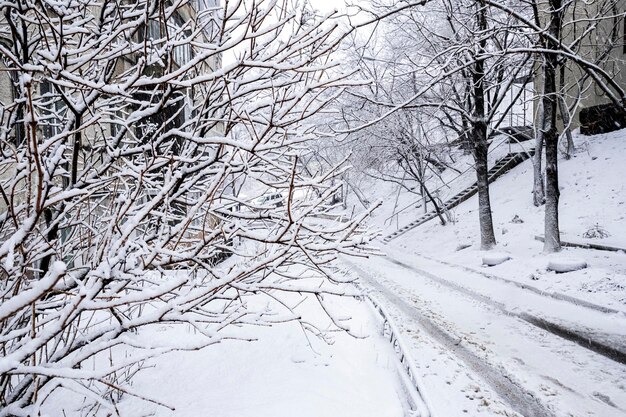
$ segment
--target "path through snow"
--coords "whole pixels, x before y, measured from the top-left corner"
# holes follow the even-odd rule
[[[536,314],[546,314],[554,320],[567,320],[568,325],[578,324],[581,329],[591,326],[601,329],[602,334],[619,338],[624,336],[624,315],[606,314],[569,303],[550,312],[529,290],[522,294],[512,290],[508,294],[492,282],[471,289],[483,293],[485,300],[474,297],[385,258],[373,258],[361,262],[353,268],[392,313],[413,350],[412,354],[429,390],[425,395],[437,397],[434,416],[467,415],[514,415],[513,410],[524,416],[623,416],[626,411],[626,366],[540,328],[485,301],[495,296],[510,309],[523,312],[525,307]],[[455,274],[448,270],[445,277],[463,278],[465,272],[457,270]],[[420,266],[427,270],[435,266],[420,262]],[[545,297],[554,304],[557,300]]]

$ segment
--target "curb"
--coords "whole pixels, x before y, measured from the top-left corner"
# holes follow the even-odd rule
[[[425,394],[424,384],[419,377],[418,371],[414,368],[413,361],[400,338],[400,333],[387,312],[378,300],[366,292],[360,285],[356,284],[359,289],[363,291],[363,295],[372,309],[382,318],[383,326],[382,335],[387,338],[393,349],[399,361],[398,366],[400,375],[403,383],[407,389],[405,391],[409,397],[408,400],[412,407],[410,417],[433,417],[431,402]]]

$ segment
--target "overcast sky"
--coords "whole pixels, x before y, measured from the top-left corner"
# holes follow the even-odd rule
[[[309,0],[311,5],[321,11],[326,12],[332,11],[333,9],[337,9],[341,10],[345,4],[345,0]]]
[[[345,13],[346,9],[346,0],[308,0],[312,7],[324,14],[328,13],[336,9]],[[239,48],[235,48],[234,50],[226,51],[223,56],[223,63],[226,64],[233,62],[238,52],[237,52]],[[355,20],[353,17],[353,23]]]

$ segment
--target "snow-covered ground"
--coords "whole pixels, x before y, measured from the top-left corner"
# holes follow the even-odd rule
[[[398,361],[391,347],[381,334],[381,322],[365,301],[347,297],[325,297],[326,304],[332,308],[333,317],[348,326],[352,335],[336,329],[320,308],[314,296],[292,299],[305,322],[327,330],[324,341],[295,322],[285,323],[270,327],[253,327],[230,331],[235,338],[239,334],[256,339],[252,341],[230,340],[197,351],[169,353],[147,362],[133,380],[133,390],[158,401],[167,407],[125,394],[117,409],[120,416],[197,417],[201,416],[238,417],[305,417],[364,416],[403,417],[406,409],[404,390],[398,372]],[[71,396],[65,391],[48,402],[47,410],[50,417],[88,415],[81,395]],[[199,337],[187,328],[176,328],[162,325],[143,332],[142,339],[147,341],[174,340],[183,344]],[[104,408],[101,415],[111,415]],[[126,352],[118,352],[122,357]]]
[[[416,228],[381,249],[385,256],[368,259],[343,259],[344,269],[383,305],[397,329],[423,389],[422,393],[433,417],[478,416],[626,416],[626,253],[567,248],[557,255],[542,255],[542,243],[534,239],[543,229],[543,208],[531,205],[532,163],[528,160],[493,183],[490,190],[499,247],[488,253],[479,250],[476,195],[453,210],[454,223],[442,227],[435,220]],[[389,342],[381,336],[381,321],[365,300],[325,296],[335,318],[348,325],[351,334],[338,330],[313,297],[298,296],[288,301],[305,320],[324,331],[324,341],[293,321],[272,327],[252,327],[233,331],[233,338],[244,334],[255,341],[228,340],[198,351],[170,353],[147,362],[134,379],[133,389],[159,401],[161,406],[126,394],[117,409],[122,416],[194,417],[204,415],[247,417],[408,416],[406,377],[402,383],[398,359]],[[588,138],[576,136],[578,151],[572,160],[560,160],[562,239],[626,247],[626,190],[623,179],[626,173],[626,131]],[[389,222],[392,212],[416,198],[383,184],[372,184],[369,200],[383,199],[383,207],[371,218],[371,224],[390,232],[422,210],[414,207]],[[49,416],[84,414],[81,395],[52,397],[48,408]],[[172,337],[183,341],[197,337],[189,329],[158,326],[143,332],[146,341]],[[444,172],[442,178],[455,180],[440,192],[443,199],[475,181],[471,170],[462,178],[454,171]],[[589,267],[563,274],[547,271],[549,262],[566,263],[567,259],[583,260]],[[582,235],[596,226],[611,235],[603,239],[586,240]],[[503,143],[490,155],[491,164],[510,150]],[[469,167],[469,155],[457,158],[457,171]],[[483,266],[484,260],[497,266]]]
[[[412,355],[426,386],[425,394],[433,406],[433,416],[488,415],[559,416],[623,416],[626,411],[626,366],[543,329],[513,313],[524,309],[515,305],[508,314],[489,302],[452,289],[424,275],[384,258],[375,258],[351,267],[393,313],[393,317],[402,330],[402,337],[412,345]],[[596,312],[595,323],[609,327],[613,325],[624,334],[624,317],[615,317]],[[555,306],[555,310],[569,309],[573,321],[595,313],[577,305]]]
[[[626,253],[618,252],[565,248],[560,254],[546,255],[542,253],[543,243],[536,239],[543,235],[544,208],[532,205],[532,160],[527,160],[491,184],[490,190],[494,223],[498,245],[494,252],[512,259],[487,269],[482,263],[486,253],[480,252],[478,221],[478,199],[476,195],[450,211],[454,221],[444,226],[433,220],[392,241],[386,249],[401,257],[412,255],[431,258],[453,265],[529,285],[546,292],[555,292],[597,303],[618,310],[626,307]],[[563,241],[586,244],[590,243],[626,249],[626,163],[626,130],[589,137],[575,134],[574,138],[577,148],[574,157],[568,160],[561,158],[559,168],[561,194],[560,207],[560,226]],[[366,189],[370,201],[380,200],[385,203],[370,218],[371,226],[380,228],[384,236],[407,224],[420,215],[423,210],[407,203],[417,201],[415,195],[405,192],[398,192],[397,187],[384,183],[371,184]],[[471,163],[471,155],[457,156],[455,170],[445,170],[440,179],[435,179],[431,186],[441,190],[443,200],[457,193],[476,179],[471,169],[460,178],[457,171],[466,171]],[[549,262],[566,263],[571,260],[584,261],[589,267],[563,275],[548,270]],[[490,165],[509,151],[509,145],[496,141],[490,157]],[[599,229],[608,235],[603,238],[585,238],[585,234]],[[514,151],[533,146],[530,141],[510,149]],[[408,209],[395,216],[394,212],[408,205]],[[448,186],[441,186],[441,180],[450,181]]]
[[[559,292],[618,309],[626,308],[626,254],[621,252],[598,251],[566,247],[561,254],[542,255],[543,244],[534,238],[543,234],[544,208],[532,205],[532,163],[529,159],[492,184],[490,190],[498,250],[511,256],[511,260],[488,269],[489,273],[528,284],[548,292]],[[559,165],[559,177],[561,190],[560,211],[560,225],[563,241],[595,243],[626,248],[626,155],[626,131],[591,137],[575,136],[578,152],[569,160],[562,158]],[[399,251],[430,256],[451,263],[483,271],[482,262],[483,253],[479,250],[477,207],[477,195],[453,210],[456,223],[444,226],[432,221],[399,238],[392,243]],[[562,275],[547,271],[549,261],[556,258],[572,258],[583,259],[589,264],[589,268]],[[611,235],[604,239],[586,239],[582,236],[597,224]],[[465,249],[456,251],[460,245],[472,245]],[[516,214],[523,223],[513,222]]]
[[[434,398],[433,415],[447,416],[470,415],[624,416],[626,409],[626,253],[565,247],[560,254],[545,255],[537,238],[543,234],[544,208],[532,205],[532,161],[528,160],[494,182],[490,188],[498,246],[488,253],[480,250],[476,195],[451,211],[454,223],[442,226],[434,219],[381,247],[386,256],[363,261],[346,260],[347,269],[362,278],[364,284],[392,313],[427,388],[424,396]],[[574,158],[560,160],[559,169],[561,192],[561,228],[563,241],[626,247],[626,130],[592,137],[575,136],[577,150]],[[397,216],[398,224],[387,221],[397,207],[394,191],[383,186],[372,186],[369,200],[382,199],[385,203],[370,221],[388,234],[418,216],[422,209],[412,208]],[[561,265],[587,264],[587,268],[567,273],[549,271],[548,264]],[[450,196],[474,180],[472,172],[464,179],[456,179],[449,189]],[[592,239],[584,236],[593,230],[606,232],[608,236]],[[454,171],[444,172],[443,178],[454,177]]]

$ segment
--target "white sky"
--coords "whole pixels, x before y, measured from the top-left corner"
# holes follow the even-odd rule
[[[308,0],[313,7],[318,9],[323,12],[329,12],[335,9],[341,10],[345,9],[345,0]]]

